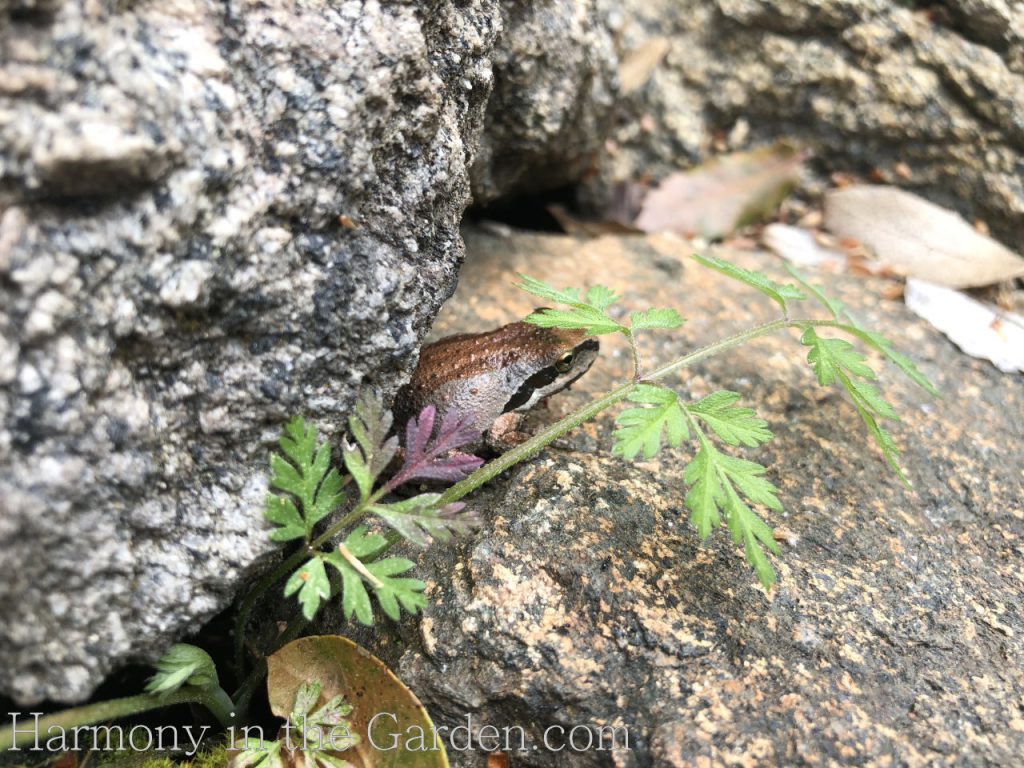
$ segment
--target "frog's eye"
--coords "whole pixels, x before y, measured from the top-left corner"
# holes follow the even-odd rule
[[[557,370],[562,373],[568,372],[571,368],[574,360],[574,351],[570,351],[565,353],[559,358],[555,364]]]

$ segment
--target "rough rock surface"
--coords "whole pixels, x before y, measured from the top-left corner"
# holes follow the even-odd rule
[[[608,15],[623,52],[644,47],[655,37],[667,37],[670,50],[648,82],[624,102],[613,146],[587,194],[591,200],[606,199],[612,180],[663,175],[706,158],[712,149],[740,148],[786,136],[814,150],[819,172],[848,171],[909,188],[938,203],[983,220],[1009,246],[1024,252],[1024,5],[1003,0],[946,0],[940,3],[898,3],[881,0],[637,0]]]
[[[402,638],[375,645],[441,724],[525,728],[532,752],[512,755],[517,766],[665,766],[814,763],[932,765],[1012,764],[1024,750],[1024,586],[1019,565],[1024,552],[1024,383],[960,352],[898,303],[879,298],[884,281],[827,277],[824,281],[869,327],[880,328],[936,383],[946,399],[934,402],[890,368],[883,370],[882,389],[904,419],[892,429],[916,489],[905,490],[870,444],[852,404],[835,390],[818,388],[795,334],[767,337],[687,369],[678,385],[695,398],[721,387],[735,390],[768,421],[777,438],[759,449],[729,449],[767,465],[787,512],[769,517],[780,538],[777,588],[764,593],[724,529],[701,543],[683,508],[683,450],[628,464],[610,456],[612,412],[568,437],[574,450],[548,450],[472,502],[489,519],[482,532],[459,548],[430,550],[419,572],[429,580],[430,603],[421,621],[402,624]],[[468,260],[455,296],[442,312],[436,332],[487,328],[528,312],[531,299],[509,286],[519,270],[559,285],[604,282],[625,294],[625,306],[676,306],[690,319],[680,334],[650,333],[643,347],[652,361],[663,361],[775,316],[772,303],[691,262],[687,245],[673,238],[576,240],[519,234],[505,237],[467,234]],[[608,340],[591,372],[535,418],[542,424],[627,377],[631,365],[623,344]],[[629,728],[631,750],[550,753],[543,749],[543,732],[562,740],[574,726]],[[747,267],[779,272],[767,254],[732,252],[721,254]],[[454,766],[483,766],[480,753],[451,754]]]
[[[502,195],[535,192],[577,181],[595,162],[611,128],[616,100],[618,60],[604,5],[596,0],[537,0],[502,4],[503,28],[512,32],[501,37],[494,56],[494,89],[486,111],[485,129],[472,171],[472,193],[476,203],[486,203]]]
[[[457,228],[469,195],[468,172],[491,84],[490,59],[500,22],[496,2],[222,2],[187,0],[173,3],[15,2],[3,3],[0,24],[0,367],[0,689],[22,703],[85,698],[111,667],[129,658],[150,658],[229,602],[246,569],[271,547],[260,524],[267,448],[286,418],[301,410],[331,428],[362,385],[395,388],[415,355],[419,337],[454,284],[462,247]]]

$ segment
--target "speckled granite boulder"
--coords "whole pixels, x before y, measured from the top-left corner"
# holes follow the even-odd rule
[[[688,451],[664,453],[652,460],[626,464],[610,456],[613,412],[569,436],[572,450],[548,450],[471,502],[488,518],[482,533],[459,547],[431,549],[419,572],[429,579],[430,604],[421,621],[404,623],[400,640],[377,636],[374,650],[390,660],[440,724],[525,728],[530,751],[512,756],[513,766],[641,766],[846,764],[1012,765],[1024,751],[1024,605],[1020,566],[1024,550],[1024,381],[966,356],[900,304],[878,298],[885,282],[827,278],[828,287],[871,327],[880,328],[934,380],[946,399],[933,401],[888,368],[882,374],[882,389],[904,419],[893,430],[915,489],[905,490],[870,444],[852,404],[834,390],[818,388],[795,334],[767,337],[687,370],[677,385],[696,398],[722,387],[735,390],[768,421],[777,438],[759,449],[729,449],[767,465],[787,512],[770,516],[780,541],[777,588],[765,594],[724,529],[702,544],[687,520],[681,471]],[[460,287],[441,315],[439,328],[482,329],[529,311],[530,298],[508,287],[519,270],[561,285],[602,282],[626,294],[625,306],[676,306],[690,319],[680,334],[650,333],[643,348],[658,363],[776,316],[774,304],[689,261],[687,244],[669,238],[577,240],[516,234],[509,238],[471,234]],[[630,372],[628,350],[609,339],[592,371],[535,418],[535,425],[552,420],[613,386]],[[631,750],[552,753],[542,748],[545,729],[557,747],[575,725],[602,728],[628,728]],[[745,266],[772,271],[778,267],[764,253],[719,253]],[[459,768],[482,768],[481,753],[451,753]]]
[[[416,353],[418,339],[455,283],[462,247],[457,227],[468,198],[468,163],[474,152],[493,75],[489,58],[501,23],[496,2],[186,2],[169,4],[63,2],[6,4],[0,32],[0,373],[0,689],[22,703],[82,700],[113,666],[131,658],[150,658],[229,602],[248,568],[272,547],[260,523],[267,447],[289,415],[303,411],[331,429],[362,386],[394,390]]]
[[[850,171],[909,188],[972,219],[981,218],[1009,245],[1024,252],[1024,4],[999,0],[952,0],[928,4],[864,0],[631,0],[609,18],[624,51],[635,49],[657,35],[669,39],[669,53],[647,83],[624,102],[611,153],[603,161],[586,194],[592,202],[605,199],[615,178],[659,177],[707,157],[712,148],[741,148],[782,137],[794,139],[816,152],[812,164],[819,172]]]
[[[494,55],[495,85],[487,109],[481,145],[472,170],[472,189],[475,202],[484,204],[500,196],[541,191],[576,181],[593,167],[611,128],[618,94],[618,58],[612,31],[606,24],[609,3],[604,0],[522,0],[502,4],[503,27],[511,32],[501,37]]]
[[[591,157],[601,145],[614,90],[615,58],[594,0],[537,3],[514,0],[315,3],[186,0],[171,4],[94,3],[81,0],[7,0],[0,4],[0,443],[0,564],[9,576],[0,587],[0,689],[21,703],[80,700],[116,663],[150,657],[227,603],[250,566],[270,548],[259,523],[266,449],[286,417],[301,410],[331,430],[363,385],[394,391],[414,360],[419,338],[454,285],[462,248],[457,226],[469,198],[470,172],[486,124],[491,133],[476,171],[482,195],[507,193],[530,168],[549,168],[548,185],[576,176],[579,162],[556,164],[569,148]],[[498,67],[497,99],[484,117]]]

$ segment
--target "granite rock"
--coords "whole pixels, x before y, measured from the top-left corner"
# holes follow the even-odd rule
[[[542,191],[577,181],[594,166],[613,123],[618,93],[618,57],[612,33],[606,22],[608,4],[600,0],[530,0],[502,4],[503,28],[511,31],[500,38],[494,54],[494,89],[487,106],[484,131],[471,174],[474,201],[482,205],[500,197]]]
[[[769,336],[688,368],[675,383],[687,397],[732,388],[767,421],[777,437],[759,449],[726,449],[766,465],[786,510],[769,516],[783,553],[773,560],[780,581],[766,593],[723,528],[703,543],[687,520],[682,473],[689,447],[634,463],[610,455],[613,412],[568,435],[569,448],[547,450],[469,500],[487,520],[479,535],[454,547],[429,549],[418,570],[427,580],[430,606],[395,632],[361,636],[417,692],[438,724],[524,729],[529,751],[511,755],[520,766],[667,766],[804,763],[938,765],[1009,764],[1024,750],[1024,617],[1019,563],[1024,552],[1023,381],[962,354],[898,302],[882,299],[885,281],[827,277],[826,290],[845,301],[868,327],[879,328],[936,383],[944,399],[936,402],[889,367],[882,373],[882,390],[903,418],[892,429],[914,489],[903,487],[872,446],[852,404],[836,390],[817,387],[795,332]],[[653,365],[777,316],[773,303],[692,262],[688,244],[673,237],[576,239],[519,234],[467,233],[468,260],[457,292],[441,313],[436,331],[485,329],[528,312],[531,298],[509,287],[517,271],[561,285],[604,283],[623,293],[625,307],[675,306],[689,319],[680,333],[647,333],[642,349]],[[556,418],[627,378],[631,364],[625,345],[605,336],[601,357],[587,376],[532,417],[534,427]],[[550,752],[542,747],[545,731],[557,747],[577,725],[576,744],[629,740],[630,749]],[[719,249],[717,255],[769,273],[781,272],[768,254]],[[454,766],[480,768],[484,756],[473,751],[449,754]],[[350,634],[353,627],[328,623],[324,628]],[[796,306],[794,317],[814,309]]]
[[[458,226],[469,195],[468,166],[476,147],[492,82],[491,53],[502,22],[495,2],[247,2],[104,3],[49,0],[4,3],[0,31],[0,332],[0,611],[0,689],[19,703],[83,700],[109,670],[129,660],[149,660],[228,604],[257,561],[272,549],[261,517],[268,449],[288,417],[302,411],[333,433],[359,389],[372,385],[393,392],[414,360],[420,337],[455,284],[462,248]]]
[[[954,0],[926,5],[866,0],[693,0],[630,1],[608,19],[623,52],[635,50],[663,37],[670,43],[667,55],[645,84],[621,102],[617,127],[597,172],[586,181],[582,197],[597,208],[608,201],[615,179],[658,178],[706,159],[712,152],[749,147],[785,137],[813,150],[813,176],[803,187],[812,199],[830,173],[841,171],[908,188],[937,203],[958,210],[970,220],[981,219],[1011,248],[1024,251],[1024,38],[1024,6],[1002,0]]]

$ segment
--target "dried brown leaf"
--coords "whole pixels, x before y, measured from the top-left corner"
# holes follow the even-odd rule
[[[856,239],[871,251],[877,260],[889,267],[897,274],[955,288],[982,286],[1024,275],[1024,260],[996,241],[980,233],[955,213],[898,188],[885,186],[858,185],[828,192],[825,199],[825,226],[839,237]]]
[[[720,238],[745,225],[765,218],[775,211],[782,200],[797,183],[804,154],[785,144],[778,144],[771,147],[719,157],[691,171],[671,175],[647,195],[635,223],[638,228],[647,232],[671,231],[684,236],[698,235],[710,239]]]
[[[442,741],[436,751],[429,735],[433,733],[433,726],[424,708],[412,692],[378,659],[345,637],[331,635],[305,637],[292,642],[268,657],[267,687],[270,706],[275,715],[286,719],[290,715],[299,688],[304,682],[315,681],[323,686],[318,706],[340,694],[355,708],[349,718],[354,733],[360,735],[360,743],[348,750],[336,754],[359,768],[449,768]],[[393,734],[413,729],[428,735],[425,748],[408,747],[406,738],[402,737],[395,749],[377,750],[373,744],[392,746]],[[388,717],[374,721],[374,715],[388,712]],[[373,734],[370,738],[371,722]]]

